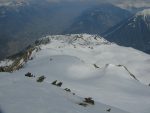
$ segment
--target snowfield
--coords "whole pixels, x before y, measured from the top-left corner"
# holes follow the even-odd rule
[[[101,37],[93,35],[83,34],[76,34],[74,35],[64,35],[48,36],[44,38],[40,39],[41,41],[49,39],[49,43],[39,45],[40,51],[37,52],[33,51],[32,54],[33,60],[29,60],[21,69],[12,73],[0,73],[0,113],[110,113],[150,113],[150,88],[148,85],[150,82],[150,57],[149,55],[139,51],[131,48],[123,47],[110,43]],[[85,97],[86,98],[91,96],[94,101],[94,105],[87,103],[86,102],[87,106],[78,105],[83,102]],[[36,81],[39,76],[43,75],[46,77],[43,82],[40,83]],[[50,84],[56,80],[63,83],[61,87]],[[26,77],[25,74],[30,71],[35,77]],[[63,89],[68,88],[72,91],[68,92]]]

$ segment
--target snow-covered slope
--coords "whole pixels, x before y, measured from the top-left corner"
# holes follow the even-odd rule
[[[0,79],[5,82],[1,82],[0,89],[1,89],[0,96],[0,105],[3,112],[2,113],[51,113],[99,113],[97,112],[103,113],[107,113],[107,110],[111,108],[111,112],[114,113],[129,113],[122,110],[120,110],[111,106],[106,105],[96,101],[95,105],[90,105],[86,107],[79,106],[78,104],[82,102],[85,99],[71,93],[67,92],[62,89],[52,85],[48,82],[51,82],[46,80],[42,83],[36,83],[36,79],[25,78],[22,73],[19,77],[14,74],[12,76],[6,75],[2,77],[1,75]]]
[[[91,35],[85,34],[78,34],[76,35],[66,35],[48,36],[37,41],[35,43],[34,47],[39,49],[34,49],[30,55],[28,61],[21,60],[19,61],[23,64],[21,69],[12,73],[0,72],[0,108],[2,113],[36,113],[80,113],[125,113],[149,113],[150,111],[149,104],[150,106],[150,87],[146,84],[149,84],[150,80],[149,72],[150,68],[150,56],[146,54],[131,48],[122,47],[115,44],[110,43],[104,39],[98,36]],[[80,105],[86,97],[92,97],[95,102],[94,106],[88,103],[86,107]],[[59,80],[57,81],[63,82],[62,87],[58,87],[51,84],[55,80]],[[43,75],[46,77],[42,83],[35,82],[39,76]],[[27,72],[31,72],[34,76],[30,78],[24,76]],[[62,90],[66,88],[71,89],[71,92],[67,92],[64,90]]]

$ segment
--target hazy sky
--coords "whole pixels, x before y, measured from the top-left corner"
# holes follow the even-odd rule
[[[55,2],[64,2],[65,1],[70,2],[74,1],[78,2],[76,1],[81,2],[87,2],[85,3],[90,2],[94,2],[92,3],[96,2],[95,3],[99,2],[102,3],[100,2],[107,3],[105,2],[110,3],[112,3],[116,5],[118,5],[122,7],[126,7],[131,6],[140,7],[149,6],[150,8],[150,0],[48,0],[46,1]],[[31,0],[0,0],[1,5],[2,3],[6,3],[14,1],[33,1]],[[33,0],[36,1],[41,1],[39,0]],[[44,0],[40,0],[42,1]]]

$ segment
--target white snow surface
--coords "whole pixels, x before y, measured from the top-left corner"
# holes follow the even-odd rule
[[[12,73],[0,73],[0,113],[108,113],[107,109],[111,108],[110,113],[150,113],[150,88],[148,85],[150,82],[150,57],[149,55],[134,49],[125,47],[122,47],[115,44],[112,44],[102,38],[98,36],[91,35],[85,34],[77,34],[73,35],[66,35],[48,36],[42,39],[49,38],[51,43],[44,45],[40,45],[41,51],[36,52],[34,51],[32,55],[33,59],[27,62],[22,69],[19,70]],[[95,101],[95,105],[89,105],[85,107],[78,105],[78,103],[82,102],[85,97],[92,97]],[[41,83],[37,83],[35,79],[43,74],[47,78]],[[63,82],[63,84],[61,88],[50,84],[55,80]],[[24,76],[28,71],[35,75],[35,78],[28,78]],[[73,94],[62,90],[65,88],[69,88],[76,95],[71,95]],[[129,74],[131,73],[139,80],[136,80]],[[128,71],[123,67],[124,65],[128,70]]]

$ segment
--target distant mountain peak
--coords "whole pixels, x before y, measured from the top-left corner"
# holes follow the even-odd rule
[[[143,17],[147,16],[150,16],[150,9],[145,9],[141,11],[136,14],[136,16],[145,16]]]
[[[150,53],[150,42],[149,38],[150,34],[150,9],[146,9],[144,10],[139,12],[130,18],[113,27],[105,33],[104,33],[103,37],[107,39],[108,41],[117,43],[118,44],[123,46],[132,47],[138,49],[147,53]]]
[[[17,0],[15,1],[16,0],[12,1],[0,2],[0,8],[1,6],[10,7],[19,7],[29,4],[28,0]]]

